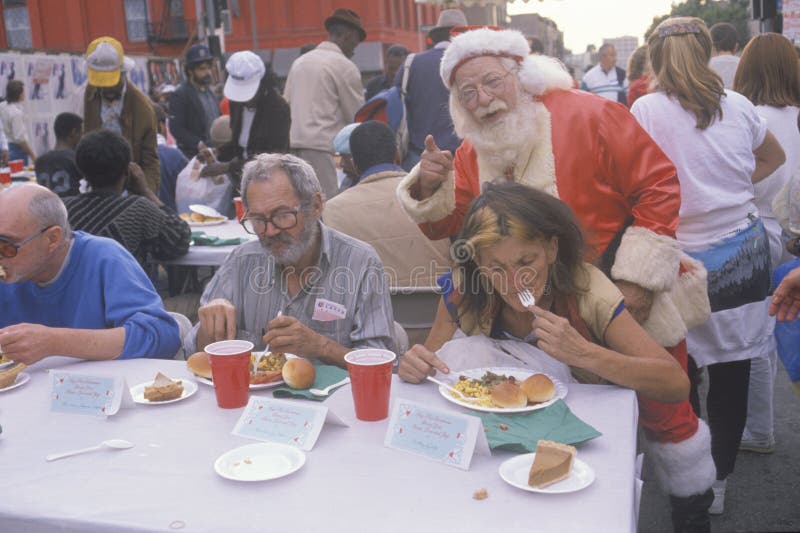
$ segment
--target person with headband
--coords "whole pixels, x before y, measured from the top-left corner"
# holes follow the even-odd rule
[[[684,339],[688,327],[701,323],[708,317],[708,301],[705,295],[705,272],[701,264],[682,253],[674,237],[682,195],[674,166],[625,108],[604,98],[572,89],[572,79],[557,59],[530,55],[527,40],[518,31],[462,28],[445,50],[440,67],[441,79],[450,90],[450,111],[457,134],[465,140],[454,154],[439,149],[433,136],[428,136],[421,161],[400,184],[397,196],[407,212],[430,239],[455,236],[460,231],[469,202],[478,195],[486,182],[511,180],[554,195],[570,206],[587,234],[588,260],[599,267],[624,294],[626,309],[661,346],[666,347],[685,369],[687,358]],[[665,403],[640,395],[639,402],[650,457],[657,461],[661,479],[672,499],[678,524],[708,521],[707,509],[714,468],[710,456],[710,439],[706,425],[695,416],[688,402]]]
[[[704,22],[697,18],[677,17],[661,22],[648,39],[649,56],[657,84],[654,92],[638,99],[630,111],[676,165],[683,195],[676,238],[683,250],[705,266],[708,272],[708,293],[712,314],[708,321],[689,330],[686,340],[692,363],[708,369],[709,383],[707,406],[716,474],[712,514],[723,513],[727,478],[733,471],[747,413],[750,360],[768,354],[772,334],[764,302],[770,287],[769,241],[754,200],[754,185],[774,172],[785,160],[784,152],[751,102],[738,93],[725,90],[722,80],[708,65],[712,49],[712,38]],[[693,403],[698,414],[697,383],[693,381]]]

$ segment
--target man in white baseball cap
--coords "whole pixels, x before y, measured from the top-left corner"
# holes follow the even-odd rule
[[[218,149],[217,158],[223,163],[212,163],[207,165],[200,175],[206,177],[223,173],[227,173],[237,188],[244,162],[260,153],[287,153],[289,149],[289,130],[291,122],[289,106],[277,90],[277,81],[272,69],[267,66],[259,56],[250,51],[241,51],[231,55],[226,64],[228,76],[224,88],[224,94],[230,101],[230,127],[232,131],[232,141]]]

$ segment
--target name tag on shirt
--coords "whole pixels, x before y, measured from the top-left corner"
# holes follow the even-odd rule
[[[344,305],[328,300],[321,298],[317,298],[313,308],[312,320],[327,322],[346,318],[347,309]]]

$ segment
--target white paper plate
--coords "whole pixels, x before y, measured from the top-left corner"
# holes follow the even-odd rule
[[[146,386],[150,386],[154,382],[150,381],[136,385],[130,389],[134,402],[147,405],[160,405],[172,403],[185,399],[193,395],[198,389],[197,384],[193,381],[181,378],[181,381],[184,388],[182,395],[179,397],[174,399],[162,401],[149,401],[144,398],[144,390]]]
[[[547,407],[559,399],[566,397],[568,389],[567,385],[546,374],[553,381],[555,389],[555,396],[549,401],[518,408],[506,408],[482,406],[461,400],[453,396],[449,390],[439,385],[439,392],[447,400],[458,405],[478,411],[503,414],[529,412]],[[515,377],[520,382],[539,372],[531,372],[523,369],[510,367],[488,367],[457,371],[452,371],[449,375],[447,381],[451,384],[456,383],[461,375],[465,376],[471,379],[479,379],[488,371],[497,374]]]
[[[536,453],[529,454],[519,455],[505,461],[499,466],[499,473],[502,479],[514,487],[531,492],[556,494],[573,492],[581,490],[592,484],[595,479],[595,472],[586,463],[576,458],[573,461],[572,470],[568,478],[543,488],[532,487],[528,485],[529,472]]]
[[[11,390],[18,387],[22,386],[30,380],[30,375],[25,372],[20,372],[17,376],[14,383],[4,388],[0,388],[0,392]]]
[[[219,457],[214,464],[214,469],[222,477],[237,481],[261,481],[274,479],[286,476],[298,470],[304,465],[306,458],[305,454],[299,449],[284,444],[272,443],[257,443],[243,446],[229,451]]]
[[[207,217],[222,217],[224,216],[212,207],[200,204],[193,204],[188,207],[192,211],[200,214]]]
[[[219,220],[212,220],[199,222],[191,221],[187,221],[187,224],[191,227],[196,227],[213,226],[225,224],[228,220],[227,218],[223,218]]]

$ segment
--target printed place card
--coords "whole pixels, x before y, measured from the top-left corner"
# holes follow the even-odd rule
[[[128,389],[123,377],[102,376],[51,370],[51,410],[57,412],[98,416],[109,416],[115,414],[119,409],[125,393]]]
[[[490,453],[480,418],[460,413],[426,407],[421,404],[408,400],[398,398],[394,403],[390,416],[389,426],[384,441],[385,446],[416,454],[455,467],[468,471],[473,453],[489,455]]]
[[[326,420],[336,425],[347,425],[324,405],[308,402],[284,400],[251,396],[245,409],[233,430],[232,434],[252,439],[287,444],[308,451],[312,449],[319,435]]]

